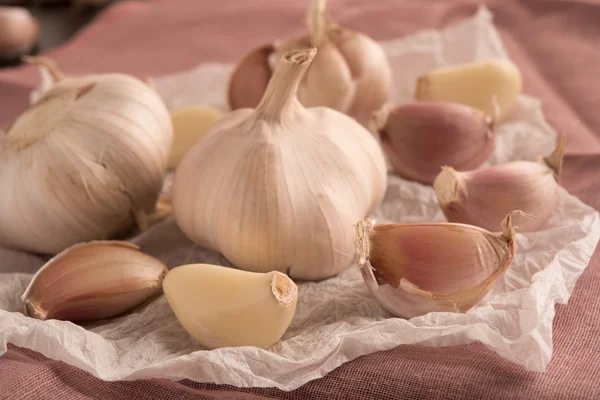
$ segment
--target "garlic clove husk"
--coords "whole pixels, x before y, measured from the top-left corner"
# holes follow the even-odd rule
[[[174,268],[168,273],[163,285],[166,298],[178,319],[186,331],[203,346],[209,349],[232,346],[254,346],[266,349],[275,344],[287,330],[294,316],[297,301],[298,289],[292,280],[281,272],[253,273],[215,265],[203,264],[190,264]]]
[[[130,231],[136,222],[138,226],[153,211],[160,192],[173,138],[169,112],[158,94],[143,82],[133,77],[121,74],[103,74],[78,77],[64,77],[50,65],[44,65],[53,81],[51,86],[40,91],[40,97],[19,117],[12,123],[6,133],[0,139],[0,245],[16,249],[45,254],[55,254],[77,243],[114,238]],[[48,59],[36,58],[29,61],[44,64]]]
[[[423,103],[418,102],[399,105],[388,104],[373,114],[370,129],[378,134],[384,151],[395,172],[403,178],[427,184],[431,184],[443,166],[451,166],[458,170],[469,170],[477,167],[489,159],[495,148],[495,137],[491,120],[478,110],[456,103]]]
[[[173,128],[174,138],[169,159],[167,166],[170,169],[174,169],[179,163],[183,157],[206,133],[223,115],[220,111],[209,107],[192,106],[177,110],[171,114]]]
[[[438,68],[420,76],[417,82],[415,94],[415,100],[429,102],[457,102],[478,109],[497,123],[504,118],[515,102],[522,89],[522,76],[517,66],[508,59],[492,59]]]
[[[186,236],[201,246],[219,251],[234,265],[247,271],[264,272],[276,270],[298,279],[317,280],[333,276],[351,265],[354,251],[352,224],[373,212],[383,199],[387,185],[387,174],[384,156],[376,139],[355,120],[337,111],[324,107],[306,108],[297,100],[296,93],[299,84],[316,53],[316,48],[288,52],[281,60],[257,109],[240,109],[225,115],[185,156],[176,171],[173,183],[173,207],[177,223]]]
[[[492,233],[475,226],[448,223],[426,224],[393,224],[375,225],[369,218],[356,224],[357,250],[357,262],[363,266],[361,272],[368,288],[381,305],[396,316],[410,318],[438,311],[466,312],[484,297],[511,264],[516,251],[515,234],[512,223],[512,217],[523,213],[515,210],[507,215],[501,226],[501,233]]]
[[[97,320],[117,316],[133,309],[160,293],[162,281],[167,272],[167,268],[160,260],[140,252],[138,247],[127,242],[111,241],[97,241],[72,246],[51,259],[36,273],[22,296],[25,306],[25,315],[42,320],[53,319],[75,321]]]
[[[305,107],[327,106],[351,116],[365,126],[368,124],[372,112],[380,108],[389,98],[392,79],[391,67],[385,53],[379,44],[364,34],[339,27],[327,14],[327,0],[312,0],[307,13],[307,24],[310,36],[302,36],[274,44],[259,47],[243,58],[232,74],[229,85],[229,103],[232,109],[257,106],[267,86],[269,76],[273,73],[276,62],[288,51],[304,49],[312,46],[318,48],[318,54],[298,88],[298,98]]]
[[[521,218],[515,221],[522,233],[538,229],[553,211],[558,200],[559,190],[559,180],[566,138],[563,134],[553,154],[544,158],[540,157],[537,162],[527,161],[517,161],[476,170],[460,172],[446,166],[436,178],[433,185],[440,205],[448,221],[475,225],[490,230],[495,228],[510,210],[519,209],[538,218]]]

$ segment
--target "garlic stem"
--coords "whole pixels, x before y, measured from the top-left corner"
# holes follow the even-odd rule
[[[312,0],[311,4],[308,10],[307,17],[307,24],[310,34],[312,45],[318,47],[322,45],[327,39],[327,34],[330,27],[330,22],[327,13],[327,0]]]
[[[282,122],[286,115],[289,115],[290,109],[302,107],[296,95],[300,82],[315,56],[317,52],[316,48],[307,49],[289,52],[282,57],[282,61],[278,63],[273,76],[269,82],[265,93],[256,109],[257,118],[274,122]]]
[[[21,56],[22,61],[30,65],[39,65],[45,68],[45,69],[50,75],[55,83],[60,81],[64,79],[64,74],[60,70],[56,62],[49,58],[41,56],[36,57],[34,56]]]

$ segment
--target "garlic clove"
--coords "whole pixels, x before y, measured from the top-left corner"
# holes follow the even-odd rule
[[[35,45],[39,38],[40,27],[38,22],[33,16],[30,11],[22,7],[4,6],[0,6],[0,61],[5,62],[12,62],[17,61],[19,56],[30,52],[34,49]]]
[[[537,162],[518,161],[465,172],[459,172],[449,167],[445,167],[436,178],[433,185],[440,205],[448,221],[475,225],[490,230],[495,228],[510,210],[517,209],[538,218],[516,219],[520,231],[525,232],[536,230],[543,224],[555,207],[559,193],[559,180],[566,138],[563,134],[553,154],[544,158],[540,157]]]
[[[384,151],[395,172],[403,178],[431,185],[443,165],[451,166],[458,170],[469,170],[477,167],[489,159],[495,148],[495,138],[490,119],[478,110],[456,103],[423,103],[418,102],[399,105],[386,105],[372,116],[371,130],[378,134]]]
[[[162,281],[168,269],[160,260],[140,252],[138,247],[127,242],[111,241],[97,241],[74,245],[51,259],[35,274],[22,297],[25,304],[25,315],[42,320],[53,319],[75,321],[82,321],[109,318],[127,312],[149,300],[160,292]]]
[[[356,224],[357,252],[357,262],[362,265],[362,275],[370,291],[387,310],[398,316],[410,318],[436,311],[465,312],[485,296],[510,265],[516,251],[515,234],[512,223],[512,217],[523,213],[514,211],[507,215],[501,226],[502,233],[492,233],[478,227],[460,224],[393,224],[375,225],[369,218]]]
[[[270,44],[261,46],[253,50],[242,59],[233,71],[228,84],[228,99],[229,105],[232,110],[243,108],[255,108],[258,104],[272,75],[272,71],[269,62],[269,57],[274,51],[274,46]]]
[[[503,59],[494,59],[438,68],[419,77],[416,85],[415,100],[429,102],[454,102],[463,104],[480,110],[496,123],[504,118],[515,102],[522,89],[522,76],[517,66],[509,60]]]
[[[231,346],[254,346],[266,349],[274,345],[283,335],[292,321],[296,306],[298,291],[297,287],[291,279],[282,273],[274,271],[266,273],[254,273],[208,264],[191,264],[175,268],[168,273],[163,284],[165,296],[176,316],[186,331],[203,346],[209,349]]]
[[[174,139],[169,160],[166,167],[173,170],[179,163],[187,151],[195,145],[206,133],[223,115],[221,112],[209,107],[192,106],[172,112],[171,116],[173,127]]]

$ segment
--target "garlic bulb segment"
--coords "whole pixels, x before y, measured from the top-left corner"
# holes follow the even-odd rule
[[[415,99],[419,101],[432,102],[457,102],[481,110],[486,116],[491,117],[496,124],[504,118],[515,102],[522,89],[522,77],[520,71],[516,65],[507,59],[493,59],[439,68],[420,76],[417,82],[415,94]]]
[[[131,230],[134,222],[142,222],[153,211],[161,189],[172,141],[172,127],[169,112],[157,93],[140,80],[123,74],[102,74],[75,78],[65,77],[49,65],[47,77],[53,80],[51,87],[43,92],[37,101],[12,123],[5,135],[0,137],[0,246],[41,253],[55,254],[77,243],[113,238]],[[30,61],[44,63],[46,59],[30,59]]]
[[[265,91],[275,63],[269,61],[278,60],[288,51],[301,49],[313,46],[318,49],[318,54],[299,86],[298,97],[301,103],[307,107],[327,106],[351,116],[364,125],[368,124],[372,112],[380,108],[389,99],[392,80],[392,73],[386,54],[378,43],[363,34],[342,28],[333,22],[327,13],[325,0],[312,0],[307,15],[307,23],[310,36],[303,36],[257,48],[243,58],[230,78],[229,87],[229,102],[232,109],[257,106]]]
[[[459,170],[468,170],[479,166],[489,159],[495,148],[495,137],[492,126],[491,119],[478,110],[456,103],[423,103],[418,102],[398,105],[386,105],[374,113],[370,126],[378,135],[387,158],[396,173],[403,178],[431,185],[442,166],[447,165]]]
[[[374,225],[373,221],[366,219],[356,224],[357,250],[357,262],[362,265],[361,272],[369,290],[385,309],[397,316],[410,318],[438,311],[465,312],[485,296],[510,265],[516,252],[515,234],[512,223],[512,217],[522,212],[514,211],[507,215],[501,226],[501,233],[492,233],[475,226],[447,223],[415,224],[392,224]]]
[[[382,200],[387,184],[385,159],[376,139],[352,118],[329,108],[306,108],[295,98],[298,85],[316,53],[316,48],[288,52],[281,60],[257,109],[240,109],[225,115],[185,156],[176,171],[173,183],[173,207],[177,224],[187,236],[201,246],[219,251],[232,263],[242,269],[257,272],[282,271],[296,279],[318,280],[329,277],[350,266],[353,256],[353,223],[373,212]]]
[[[73,321],[83,321],[110,318],[127,312],[151,299],[161,291],[161,283],[168,270],[161,261],[139,251],[138,247],[127,242],[109,241],[96,241],[73,246],[54,257],[39,270],[34,276],[22,297],[25,304],[25,315],[42,320],[54,319]]]
[[[274,345],[283,335],[293,319],[297,301],[298,289],[294,282],[284,274],[279,272],[255,273],[209,264],[191,264],[174,268],[168,273],[163,285],[165,296],[177,318],[186,331],[199,343],[207,349],[226,347],[253,346],[266,349]]]
[[[173,112],[171,116],[173,125],[174,139],[168,164],[168,168],[173,169],[177,166],[187,151],[194,146],[215,123],[222,117],[222,113],[210,107],[206,107],[192,106]]]
[[[528,161],[517,161],[476,170],[461,172],[445,166],[434,182],[434,188],[440,205],[448,221],[476,225],[488,230],[495,229],[509,210],[518,209],[539,218],[519,218],[515,222],[521,232],[537,230],[552,212],[557,202],[559,193],[559,180],[565,144],[565,137],[563,134],[555,151],[549,157],[541,158],[536,162]]]
[[[20,7],[0,6],[0,62],[11,62],[18,61],[19,56],[30,52],[34,49],[35,45],[39,38],[40,27],[38,22],[26,8]]]

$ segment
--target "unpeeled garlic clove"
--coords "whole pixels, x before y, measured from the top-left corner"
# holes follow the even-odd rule
[[[522,77],[517,65],[506,59],[494,59],[474,62],[438,68],[423,75],[418,78],[415,94],[416,101],[437,102],[457,102],[481,110],[485,115],[492,118],[496,123],[502,120],[511,108],[522,90]]]
[[[539,218],[518,220],[519,231],[526,232],[538,229],[552,212],[558,200],[560,174],[566,140],[563,134],[553,154],[544,158],[540,157],[537,162],[527,161],[518,161],[494,166],[482,169],[463,172],[459,172],[445,166],[434,182],[434,188],[440,205],[448,221],[476,225],[489,230],[494,228],[510,210],[518,209]]]
[[[228,83],[228,100],[230,108],[233,110],[241,108],[255,108],[261,100],[273,72],[269,63],[269,57],[276,50],[272,44],[268,44],[259,47],[253,50],[244,57],[237,65],[232,74]]]
[[[80,321],[108,318],[127,312],[140,305],[160,292],[162,281],[167,271],[166,267],[161,261],[139,251],[138,247],[127,242],[111,241],[97,241],[74,245],[48,261],[34,276],[22,297],[25,304],[25,315],[42,320],[52,319]]]
[[[209,107],[193,106],[174,111],[171,115],[173,127],[174,139],[168,163],[166,168],[173,169],[177,166],[188,150],[192,148],[204,135],[223,115],[220,111]]]
[[[467,170],[478,167],[488,159],[494,151],[495,141],[491,120],[478,110],[457,103],[422,103],[418,102],[398,105],[386,105],[372,116],[371,130],[378,133],[386,156],[396,173],[404,178],[428,184],[432,183],[442,166],[448,165],[460,170]]]
[[[460,224],[445,223],[415,224],[391,224],[375,225],[372,220],[367,219],[356,224],[357,250],[357,262],[362,265],[361,272],[369,290],[385,309],[397,316],[410,318],[438,311],[465,312],[485,296],[510,265],[516,251],[515,234],[512,223],[512,217],[522,212],[514,211],[507,215],[501,225],[501,233],[492,233],[478,227]]]
[[[168,273],[163,285],[166,298],[179,321],[187,332],[203,346],[209,349],[231,346],[254,346],[266,349],[275,344],[285,332],[291,323],[295,310],[298,291],[294,282],[285,274],[274,271],[266,273],[249,272],[208,264],[190,264],[175,268]]]

